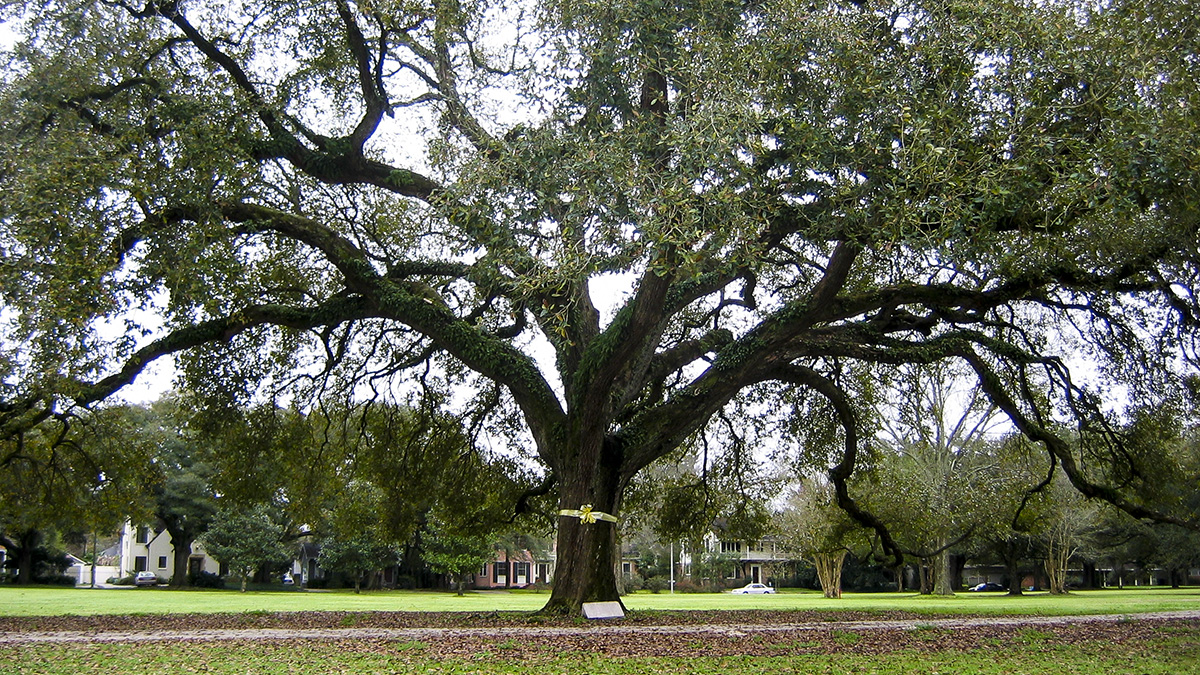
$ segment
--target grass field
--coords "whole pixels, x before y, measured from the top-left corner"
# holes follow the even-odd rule
[[[357,595],[350,591],[254,591],[243,594],[234,590],[185,590],[120,588],[102,589],[0,586],[0,615],[35,616],[125,614],[329,611],[403,611],[522,612],[538,610],[547,600],[548,594],[521,591],[469,593],[461,597],[450,593],[411,591],[373,591]],[[1014,598],[998,593],[962,593],[946,598],[904,593],[846,594],[839,600],[825,599],[818,592],[796,591],[764,596],[720,594],[659,594],[639,593],[623,598],[628,610],[720,610],[724,609],[906,611],[930,614],[1041,615],[1118,614],[1200,608],[1200,588],[1141,588],[1118,590],[1077,591],[1061,597],[1037,592]]]
[[[577,675],[664,673],[792,675],[1172,675],[1200,673],[1200,621],[1149,623],[1138,629],[1138,619],[1119,620],[1140,633],[1115,639],[1098,638],[1085,629],[1064,640],[1042,629],[1003,629],[971,644],[940,644],[950,633],[929,628],[927,644],[919,637],[885,650],[862,649],[855,634],[845,633],[844,648],[824,653],[810,635],[788,635],[784,650],[744,637],[736,656],[721,656],[710,641],[673,643],[670,635],[648,638],[660,647],[643,656],[606,652],[589,640],[571,649],[557,642],[531,653],[519,634],[499,631],[488,644],[447,654],[444,646],[419,640],[353,639],[208,642],[170,641],[146,643],[0,644],[0,673],[52,675],[86,672],[187,673],[293,673],[298,672]],[[227,591],[148,589],[82,589],[0,587],[0,615],[16,616],[323,611],[420,611],[521,612],[539,609],[548,595],[530,592],[479,592],[460,597],[446,593],[400,591],[378,592]],[[809,592],[786,592],[771,596],[637,594],[624,599],[631,611],[746,610],[910,611],[936,616],[960,614],[1007,615],[1135,614],[1142,612],[1200,608],[1200,588],[1081,591],[1058,597],[1038,593],[1012,599],[1001,594],[964,593],[946,599],[906,594],[851,594],[834,601]]]

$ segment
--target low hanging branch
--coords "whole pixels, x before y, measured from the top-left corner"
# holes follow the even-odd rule
[[[892,557],[893,566],[903,566],[904,551],[897,543],[885,523],[872,513],[861,507],[849,494],[848,482],[855,469],[858,451],[858,439],[856,415],[846,393],[831,380],[809,368],[797,365],[788,365],[778,375],[778,380],[810,387],[824,396],[835,409],[844,434],[842,460],[827,473],[833,484],[838,505],[857,522],[877,533],[884,552]]]
[[[1025,436],[1044,445],[1058,462],[1074,487],[1085,497],[1099,499],[1107,502],[1136,518],[1159,522],[1175,524],[1192,530],[1200,530],[1200,522],[1161,512],[1133,502],[1115,488],[1090,481],[1080,469],[1068,442],[1031,419],[1023,411],[1004,386],[1000,378],[981,356],[973,350],[965,349],[962,356],[972,367],[978,375],[981,387],[993,402],[1001,409]]]

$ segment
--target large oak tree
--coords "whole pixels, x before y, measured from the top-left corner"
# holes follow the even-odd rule
[[[1137,491],[1152,480],[1107,419],[1121,410],[1068,367],[1086,357],[1089,376],[1142,403],[1176,402],[1192,364],[1196,320],[1198,130],[1197,19],[1185,4],[1157,0],[1073,1],[529,0],[307,0],[62,0],[3,5],[25,37],[4,74],[0,190],[4,348],[1,423],[4,437],[117,392],[163,355],[177,354],[195,391],[232,381],[244,390],[338,389],[360,396],[395,396],[406,371],[476,386],[475,405],[499,428],[517,418],[565,509],[620,514],[623,491],[638,472],[703,430],[713,416],[753,394],[761,411],[787,401],[840,444],[828,467],[840,504],[897,552],[881,523],[855,505],[846,488],[867,438],[863,416],[875,366],[957,360],[970,366],[988,397],[1090,497],[1104,498],[1137,516],[1189,521]],[[616,598],[613,523],[560,516],[553,609]],[[1066,427],[1095,442],[1071,446]],[[622,281],[629,292],[596,295]]]

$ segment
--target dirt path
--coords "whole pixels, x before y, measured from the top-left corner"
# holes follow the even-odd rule
[[[122,622],[108,630],[104,625],[81,626],[76,630],[0,630],[0,646],[26,644],[139,643],[243,641],[282,644],[299,640],[344,641],[350,649],[397,649],[399,645],[416,645],[428,655],[468,655],[499,652],[509,657],[522,658],[576,651],[626,656],[821,653],[844,651],[866,653],[908,648],[931,651],[992,646],[997,640],[1118,641],[1141,639],[1164,627],[1200,633],[1200,610],[1125,615],[917,618],[870,620],[819,620],[799,622],[770,622],[771,616],[764,623],[712,622],[697,624],[628,625],[620,622],[546,626],[501,624],[480,626],[348,627],[185,627],[133,630]]]

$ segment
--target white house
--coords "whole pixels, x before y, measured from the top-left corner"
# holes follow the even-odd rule
[[[723,533],[722,528],[715,528],[719,531],[710,532],[705,538],[705,547],[712,552],[735,558],[738,563],[733,576],[729,579],[743,580],[747,583],[765,583],[767,579],[779,565],[793,562],[794,558],[784,551],[777,541],[769,537],[752,541],[722,538]]]
[[[174,547],[170,535],[165,529],[157,531],[149,526],[134,526],[130,521],[126,521],[122,530],[120,540],[119,566],[123,576],[140,571],[150,571],[164,579],[169,579],[173,574]],[[200,542],[194,542],[188,564],[189,573],[202,571],[217,574],[222,573],[220,562],[205,553],[203,546]]]

